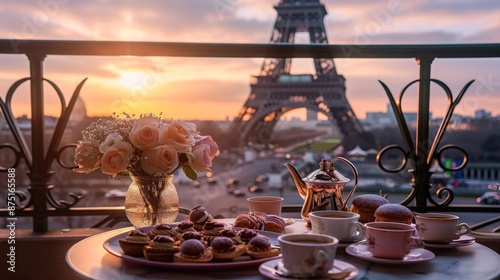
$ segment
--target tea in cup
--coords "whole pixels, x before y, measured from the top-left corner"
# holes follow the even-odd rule
[[[416,235],[416,231],[414,226],[406,224],[391,222],[370,222],[365,224],[367,241],[367,248],[369,252],[371,252],[374,257],[390,259],[402,259],[413,249],[425,247],[423,241]]]
[[[415,217],[417,232],[421,239],[427,242],[439,243],[443,243],[447,244],[463,235],[471,232],[471,228],[465,223],[459,223],[459,217],[454,215],[441,213],[417,213]]]
[[[282,204],[284,199],[282,197],[274,196],[254,196],[256,197],[251,197],[247,199],[249,210],[251,212],[262,212],[268,214],[273,214],[281,217]]]
[[[365,227],[359,222],[358,222],[360,215],[353,212],[330,210],[324,210],[320,211],[315,211],[308,213],[311,220],[312,233],[316,233],[329,235],[337,238],[341,242],[352,242],[364,238],[365,234]]]
[[[282,257],[282,259],[278,266],[278,273],[289,277],[302,278],[317,277],[326,276],[333,267],[334,261],[339,240],[338,239],[327,235],[310,233],[302,233],[298,234],[286,234],[278,236]]]

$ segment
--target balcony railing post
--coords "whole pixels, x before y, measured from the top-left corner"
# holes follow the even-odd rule
[[[28,54],[30,69],[31,125],[31,136],[33,163],[30,171],[28,175],[30,179],[31,183],[29,190],[32,198],[34,212],[33,221],[33,228],[34,232],[48,232],[48,217],[42,214],[46,212],[47,208],[47,201],[48,183],[52,174],[46,174],[44,165],[45,159],[45,148],[44,144],[45,132],[44,109],[43,74],[43,61],[46,55],[34,54]]]
[[[426,206],[427,200],[431,186],[430,182],[430,178],[432,174],[429,170],[432,163],[428,163],[427,159],[429,152],[429,126],[430,94],[431,72],[431,65],[434,58],[432,57],[422,57],[417,59],[417,63],[419,64],[419,77],[420,75],[418,98],[417,124],[415,150],[415,163],[414,170],[409,171],[413,174],[413,182],[415,190],[415,200],[416,206]]]

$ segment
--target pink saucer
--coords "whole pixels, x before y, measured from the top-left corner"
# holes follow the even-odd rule
[[[277,259],[273,259],[261,264],[259,267],[260,274],[270,279],[279,280],[299,279],[300,278],[295,278],[291,276],[283,276],[279,274],[276,267],[281,262],[281,258]],[[348,270],[352,272],[343,280],[347,280],[354,279],[359,274],[359,270],[353,265],[339,260],[334,260],[334,268],[329,271],[333,273]],[[326,277],[324,278],[314,278],[320,280],[325,280],[330,278]]]
[[[425,247],[430,248],[453,248],[465,246],[468,246],[475,243],[475,237],[467,235],[463,235],[458,239],[454,240],[447,244],[433,243],[429,243],[424,241],[425,245]]]
[[[367,243],[363,241],[351,245],[346,248],[346,252],[350,255],[362,259],[375,263],[394,264],[403,264],[418,263],[427,261],[435,258],[435,254],[432,252],[425,249],[414,249],[402,259],[387,259],[375,257],[373,255],[370,251],[368,251]]]

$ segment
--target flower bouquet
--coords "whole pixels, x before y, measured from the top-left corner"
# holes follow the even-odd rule
[[[218,146],[211,136],[201,136],[197,130],[195,124],[177,120],[167,121],[155,115],[144,115],[137,119],[127,116],[123,118],[117,117],[110,119],[101,119],[93,123],[82,132],[83,137],[76,146],[74,163],[79,166],[73,171],[87,174],[98,169],[103,173],[114,177],[118,175],[141,175],[162,176],[174,173],[180,166],[190,179],[197,180],[197,172],[210,170],[213,158],[219,154]]]
[[[74,161],[78,168],[73,168],[74,172],[87,174],[99,169],[103,173],[113,177],[120,175],[129,175],[133,180],[131,187],[135,183],[139,189],[135,192],[141,197],[142,202],[134,201],[132,206],[128,207],[130,187],[125,202],[126,211],[130,221],[132,216],[142,211],[148,216],[146,224],[154,224],[158,222],[162,200],[162,193],[171,184],[170,193],[166,197],[174,197],[177,201],[177,206],[170,205],[170,212],[178,213],[178,197],[172,182],[173,173],[181,167],[188,178],[196,181],[198,172],[209,171],[213,160],[220,153],[217,145],[210,135],[201,135],[196,129],[195,124],[178,120],[166,120],[155,114],[142,115],[137,119],[128,115],[118,116],[108,119],[101,119],[89,125],[82,133],[83,137],[78,143],[75,150]],[[136,210],[144,206],[145,210]],[[147,219],[143,217],[138,219]]]

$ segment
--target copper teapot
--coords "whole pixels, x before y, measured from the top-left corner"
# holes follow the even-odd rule
[[[298,171],[293,165],[286,163],[285,165],[289,170],[300,195],[304,200],[304,204],[301,211],[302,218],[310,225],[309,213],[313,211],[322,210],[332,210],[349,211],[347,204],[349,199],[355,191],[358,181],[358,172],[354,165],[348,160],[342,157],[335,157],[329,162],[324,158],[319,162],[320,169],[314,171],[303,179]],[[351,190],[345,199],[343,197],[343,188],[350,180],[335,169],[334,163],[339,160],[349,166],[354,175],[354,184]]]

